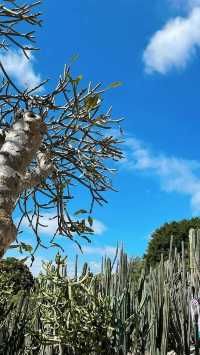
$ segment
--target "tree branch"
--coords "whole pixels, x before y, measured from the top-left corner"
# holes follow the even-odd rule
[[[47,178],[53,171],[54,170],[54,166],[52,162],[50,160],[47,153],[40,151],[39,150],[36,154],[37,159],[37,166],[33,171],[29,172],[26,173],[23,182],[22,187],[28,189],[29,189],[40,184],[42,180]]]

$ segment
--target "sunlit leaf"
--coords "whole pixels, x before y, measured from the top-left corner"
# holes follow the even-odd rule
[[[121,86],[124,84],[120,81],[115,81],[117,82],[113,82],[107,86],[109,87],[107,88],[116,88]]]
[[[21,242],[20,247],[21,247],[23,251],[28,252],[32,252],[32,246],[28,244]]]
[[[88,213],[87,210],[81,209],[77,211],[74,213],[75,216],[83,214]]]
[[[85,100],[85,105],[88,110],[91,110],[96,107],[99,102],[100,99],[98,94],[95,94],[97,95],[87,97]]]
[[[88,218],[88,222],[91,227],[93,224],[93,219],[90,215]]]

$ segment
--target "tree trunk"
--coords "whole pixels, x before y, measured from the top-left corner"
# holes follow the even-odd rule
[[[0,155],[0,257],[1,259],[10,245],[16,238],[16,228],[12,219],[12,213],[15,207],[17,200],[24,188],[24,181],[27,168],[32,160],[34,159],[38,150],[39,150],[46,127],[40,116],[30,112],[22,112],[16,116],[13,124],[6,134],[4,142],[1,142]]]

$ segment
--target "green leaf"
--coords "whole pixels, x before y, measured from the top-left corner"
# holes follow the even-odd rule
[[[106,123],[106,119],[104,115],[102,115],[95,117],[95,118],[93,122],[99,124],[105,124]]]
[[[61,185],[61,189],[65,189],[68,185],[68,182],[63,183]]]
[[[31,245],[21,242],[21,246],[20,244],[21,249],[25,251],[26,252],[32,252],[32,248],[33,249]]]
[[[71,79],[71,83],[76,85],[80,84],[78,83],[84,78],[82,77],[84,76],[80,75],[75,79]]]
[[[76,79],[77,82],[78,80],[78,82],[82,80],[83,80],[83,75],[80,74]]]
[[[91,110],[97,106],[99,99],[100,99],[98,94],[95,94],[97,95],[87,97],[85,100],[85,104],[87,109],[89,110],[87,111]]]
[[[28,256],[22,259],[20,259],[20,262],[24,263],[28,260]]]
[[[77,211],[73,214],[76,216],[82,214],[88,213],[87,210],[81,209]]]
[[[93,224],[93,219],[90,215],[88,218],[88,222],[91,227]]]
[[[115,81],[117,82],[113,82],[107,86],[109,87],[107,88],[116,88],[122,86],[123,83],[120,81]]]
[[[14,245],[10,245],[9,248],[10,249],[20,248],[19,247],[19,245],[15,244]]]

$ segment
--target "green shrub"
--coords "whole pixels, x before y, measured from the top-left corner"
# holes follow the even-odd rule
[[[13,257],[8,257],[10,258],[0,260],[0,264],[1,284],[6,281],[6,285],[12,286],[14,294],[18,293],[18,291],[23,290],[29,291],[31,289],[34,284],[34,279],[28,267],[21,261]]]
[[[168,223],[166,223],[162,226],[154,231],[151,236],[145,256],[145,259],[148,265],[154,265],[159,262],[161,258],[161,254],[163,254],[165,259],[167,259],[169,253],[171,236],[173,235],[173,248],[176,248],[179,253],[181,252],[181,244],[183,240],[184,242],[186,254],[188,249],[188,242],[189,240],[188,235],[190,228],[200,228],[200,218],[193,218],[189,220],[185,219],[177,222],[175,221]]]

